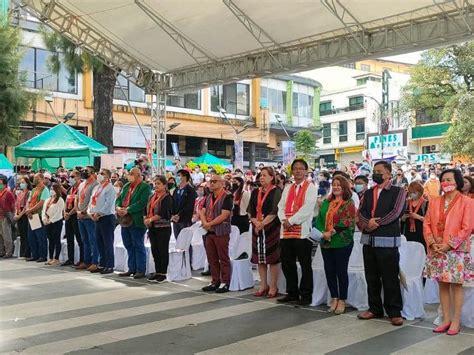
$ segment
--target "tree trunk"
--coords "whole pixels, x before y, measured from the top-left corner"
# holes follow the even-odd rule
[[[109,153],[113,153],[113,128],[114,124],[113,117],[113,98],[116,79],[114,70],[104,66],[100,72],[94,70],[93,75],[94,97],[94,109],[93,132],[93,137],[99,142],[107,147]]]

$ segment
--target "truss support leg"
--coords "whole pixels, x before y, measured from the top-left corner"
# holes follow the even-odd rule
[[[158,92],[156,96],[156,103],[157,104],[153,105],[151,121],[152,141],[152,152],[156,154],[157,160],[157,165],[153,164],[154,172],[156,174],[165,175],[166,169],[166,92]]]

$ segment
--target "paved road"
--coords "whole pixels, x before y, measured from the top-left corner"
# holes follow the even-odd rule
[[[146,281],[120,278],[115,274],[101,275],[77,272],[70,268],[50,267],[20,260],[0,260],[0,350],[7,353],[47,354],[68,353],[99,354],[105,353],[122,354],[300,354],[456,354],[474,354],[474,330],[464,328],[462,334],[452,337],[431,333],[435,307],[428,307],[429,318],[425,321],[408,322],[402,327],[393,327],[385,320],[357,321],[355,310],[340,316],[329,315],[323,307],[299,307],[279,305],[273,300],[259,300],[252,296],[253,291],[233,292],[224,295],[208,294],[198,291],[209,279],[196,277],[183,283],[147,284]]]

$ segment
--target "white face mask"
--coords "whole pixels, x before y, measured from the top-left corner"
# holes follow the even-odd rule
[[[118,186],[114,187],[114,189],[117,194],[120,193],[121,190],[120,187],[116,187]]]
[[[53,199],[56,195],[56,192],[55,191],[51,191],[50,194],[50,195]]]
[[[97,180],[100,184],[101,183],[104,181],[104,176],[100,174],[98,174],[97,176]]]

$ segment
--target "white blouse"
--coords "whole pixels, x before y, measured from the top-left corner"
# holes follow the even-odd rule
[[[63,198],[59,197],[58,201],[55,203],[51,203],[51,204],[48,209],[47,207],[51,199],[55,199],[53,197],[49,197],[45,202],[43,206],[42,213],[42,219],[44,224],[46,224],[48,216],[49,216],[49,221],[50,223],[54,223],[62,219],[63,218],[64,202]]]

